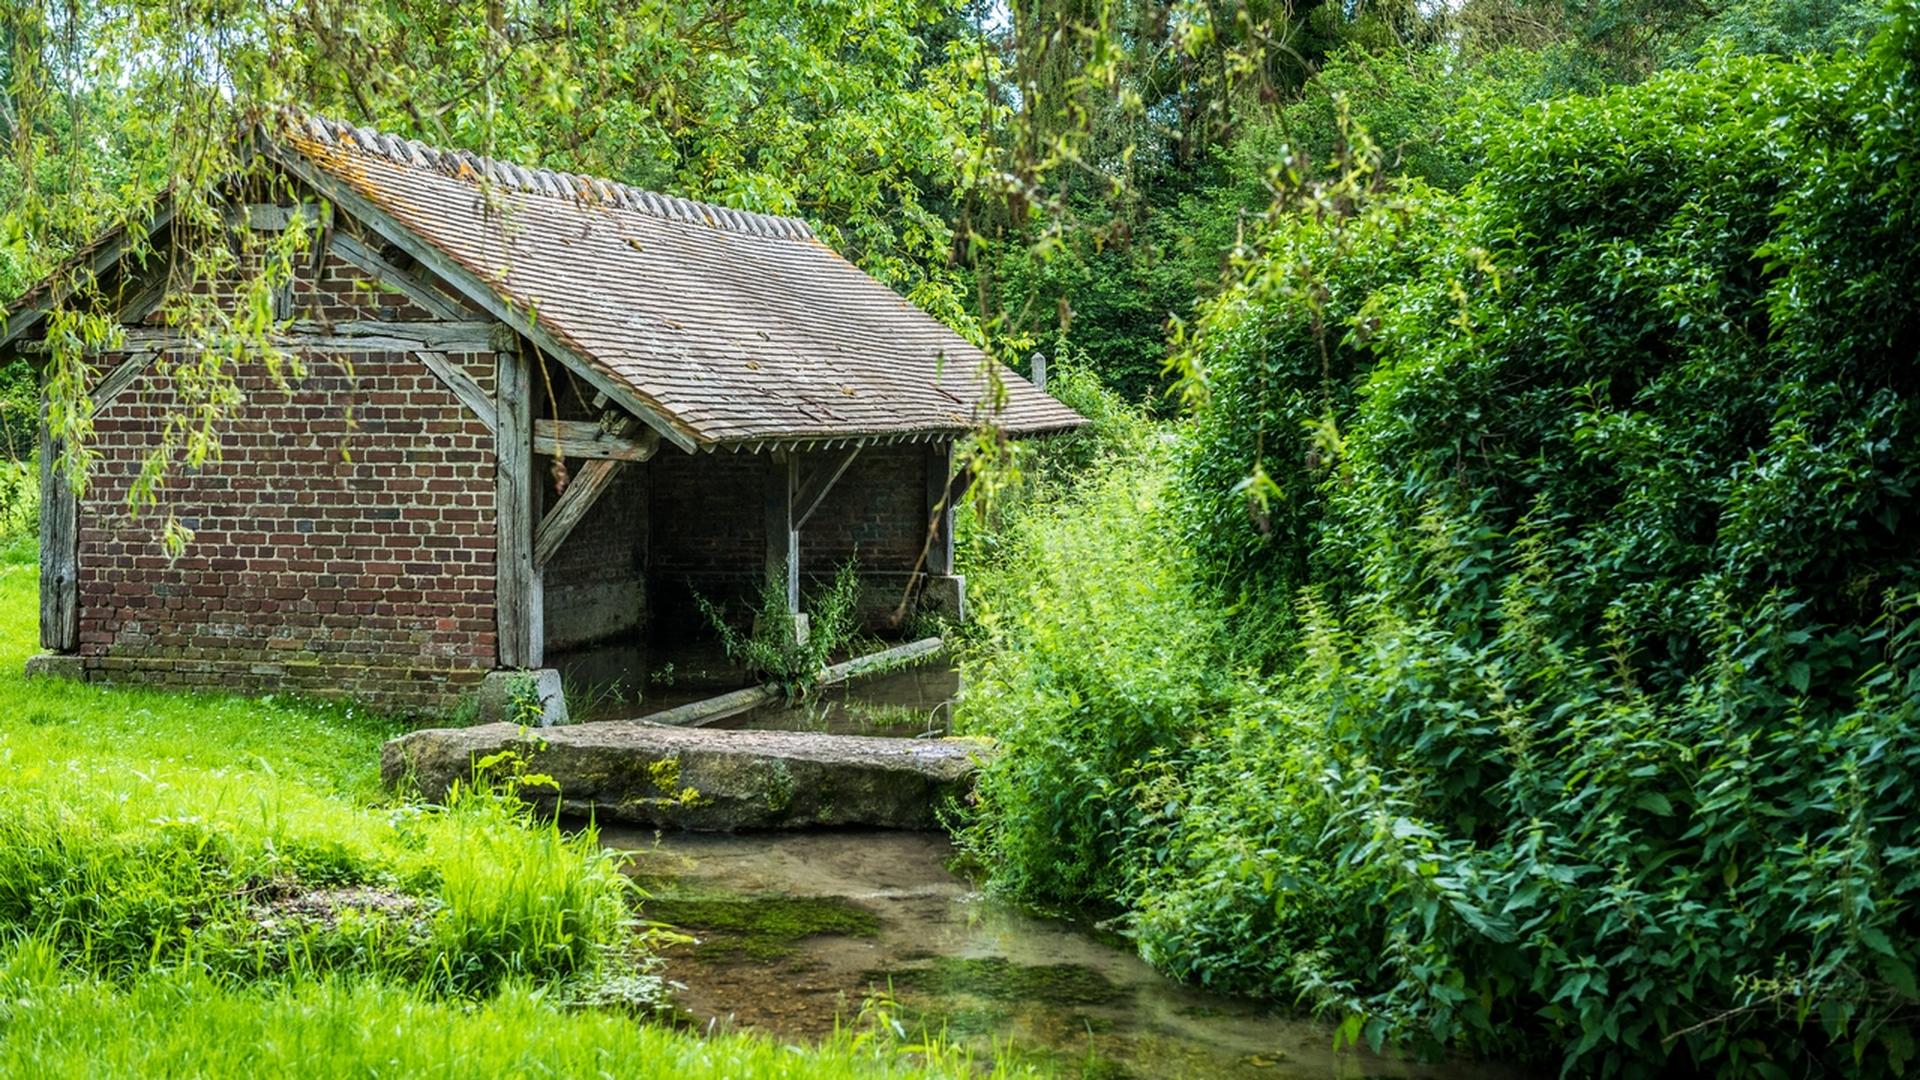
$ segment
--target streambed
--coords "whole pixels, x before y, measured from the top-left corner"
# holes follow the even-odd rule
[[[852,1022],[870,997],[887,994],[901,1023],[945,1034],[985,1058],[1003,1052],[1060,1066],[1066,1075],[1109,1077],[1331,1077],[1508,1075],[1478,1066],[1425,1066],[1358,1052],[1334,1054],[1329,1026],[1180,986],[1153,972],[1118,940],[1071,923],[1035,917],[985,896],[952,870],[953,846],[939,834],[840,831],[769,835],[664,834],[608,827],[602,841],[633,853],[633,871],[652,895],[646,917],[680,926],[699,940],[666,949],[663,975],[676,986],[676,1005],[687,1020],[701,1027],[753,1029],[799,1041],[831,1033],[837,1020]]]

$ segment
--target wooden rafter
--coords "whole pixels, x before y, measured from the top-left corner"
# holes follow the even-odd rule
[[[160,207],[144,226],[134,230],[124,229],[84,256],[85,266],[95,279],[115,265],[136,246],[136,235],[142,243],[171,221],[176,211],[170,202]],[[68,279],[48,295],[24,309],[6,313],[4,327],[0,329],[0,347],[9,344],[40,323],[51,310],[70,296],[76,284]]]
[[[823,463],[806,483],[799,488],[795,500],[795,507],[798,513],[792,527],[797,531],[803,528],[853,462],[860,452],[860,446],[855,446],[842,455],[836,464],[829,466]]]
[[[467,308],[443,296],[436,288],[416,274],[400,268],[365,243],[344,232],[336,232],[329,242],[330,250],[344,260],[369,274],[385,288],[405,296],[438,318],[457,321],[471,318],[472,314]]]

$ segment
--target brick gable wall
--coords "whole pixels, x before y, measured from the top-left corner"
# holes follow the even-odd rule
[[[79,506],[79,653],[89,678],[352,697],[402,714],[442,712],[495,664],[493,437],[434,375],[408,352],[331,352],[307,357],[308,376],[281,392],[260,364],[239,371],[242,411],[222,432],[220,456],[196,471],[179,470],[166,484],[161,508],[195,531],[183,556],[169,561],[158,538],[163,519],[153,513],[129,521],[125,500],[143,460],[161,436],[162,417],[177,400],[173,381],[151,369],[96,417],[98,462]],[[329,319],[425,315],[397,297],[358,289],[359,270],[330,259],[317,277],[303,276],[295,294],[301,306]],[[492,354],[450,354],[490,393],[493,381]]]

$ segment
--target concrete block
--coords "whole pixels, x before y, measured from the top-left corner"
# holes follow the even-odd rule
[[[56,653],[41,653],[29,657],[25,665],[25,677],[29,679],[44,678],[84,681],[86,676],[83,658],[79,655]]]
[[[965,575],[927,575],[921,589],[920,600],[921,607],[934,611],[954,623],[965,623],[967,615]]]
[[[477,691],[478,711],[481,719],[487,721],[514,720],[513,699],[519,680],[530,680],[530,691],[540,699],[543,711],[537,726],[553,726],[567,723],[569,718],[559,672],[551,667],[527,670],[496,670],[488,672]]]

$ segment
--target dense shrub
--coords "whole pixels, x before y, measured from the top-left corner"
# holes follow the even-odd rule
[[[1236,692],[1220,652],[1221,615],[1204,602],[1185,565],[1165,542],[1169,473],[1163,448],[1156,459],[1113,461],[1071,498],[1033,510],[1008,524],[997,538],[1002,557],[970,566],[982,631],[996,641],[966,672],[961,724],[986,729],[1014,750],[985,773],[976,792],[985,814],[970,843],[998,873],[1000,886],[1050,902],[1104,903],[1128,896],[1127,854],[1136,851],[1153,816],[1129,791],[1155,782],[1169,765],[1167,750],[1181,745]]]
[[[1920,1010],[1920,803],[1910,782],[1920,756],[1920,300],[1919,9],[1908,0],[1867,57],[1793,63],[1727,58],[1600,97],[1557,100],[1488,135],[1482,171],[1459,194],[1376,182],[1362,169],[1302,190],[1238,285],[1207,311],[1189,358],[1205,394],[1182,467],[1188,542],[1126,540],[1035,547],[1052,606],[1006,638],[1029,651],[962,718],[1008,741],[983,783],[987,813],[974,834],[1006,882],[1041,896],[1096,895],[1132,906],[1142,950],[1159,965],[1212,984],[1316,1003],[1371,1040],[1529,1056],[1546,1049],[1574,1071],[1799,1075],[1834,1069],[1898,1075],[1912,1060]],[[1220,691],[1215,674],[1249,641],[1278,677]],[[1125,682],[1075,666],[1102,639],[1127,641]],[[1128,595],[1142,569],[1183,586],[1168,599]],[[1212,645],[1154,654],[1193,625]],[[1047,819],[1028,804],[1056,791],[1064,803]],[[1071,520],[1062,535],[1097,536],[1099,522]]]

